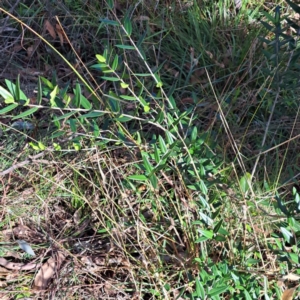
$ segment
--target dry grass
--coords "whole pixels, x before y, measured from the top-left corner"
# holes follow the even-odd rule
[[[256,21],[249,30],[243,17],[237,25],[226,18],[214,23],[214,15],[223,11],[215,7],[210,17],[202,10],[203,23],[179,0],[170,9],[161,3],[131,5],[124,1],[117,1],[115,10],[107,10],[107,3],[67,3],[48,4],[46,11],[37,0],[11,6],[9,1],[4,1],[4,8],[51,43],[55,48],[49,47],[30,31],[11,18],[3,18],[0,54],[1,86],[5,79],[15,80],[21,73],[21,87],[34,106],[37,102],[37,74],[56,81],[61,91],[65,86],[73,96],[78,74],[84,78],[90,89],[82,85],[81,93],[99,110],[108,112],[96,121],[101,125],[99,139],[87,131],[88,125],[82,124],[74,131],[71,123],[63,121],[60,129],[64,136],[54,136],[59,130],[50,122],[67,111],[49,108],[45,87],[40,110],[29,120],[35,125],[31,133],[13,128],[12,112],[0,116],[0,209],[0,273],[1,299],[193,299],[200,298],[203,290],[207,299],[247,299],[247,293],[264,298],[268,294],[278,298],[281,292],[276,282],[283,272],[296,273],[295,266],[279,261],[276,253],[287,254],[279,228],[286,225],[286,216],[279,212],[276,197],[277,192],[287,204],[294,197],[286,183],[297,180],[298,144],[298,123],[293,104],[287,107],[282,116],[271,123],[267,138],[270,148],[259,162],[253,183],[248,187],[246,178],[251,172],[260,147],[272,98],[266,89],[268,83],[261,70],[267,64],[258,45],[259,26]],[[151,101],[150,114],[130,102],[122,101],[118,112],[107,96],[111,91],[124,95],[114,82],[104,81],[92,65],[96,63],[95,54],[103,54],[105,47],[113,59],[118,50],[115,45],[128,43],[119,27],[99,25],[99,17],[115,20],[128,12],[134,17],[132,40],[145,52],[146,62],[131,51],[122,53],[118,70],[135,90],[141,89]],[[164,85],[161,91],[152,78],[141,79],[135,74],[158,70]],[[133,175],[147,174],[147,160],[154,166],[164,166],[155,170],[153,180],[133,180]],[[17,240],[24,240],[34,249],[35,257],[23,253],[18,246]],[[156,148],[161,150],[165,142],[168,155],[165,163],[156,159]],[[169,91],[173,91],[178,109],[169,110],[170,98]],[[42,142],[46,148],[36,152],[28,144]],[[132,116],[131,122],[120,121],[121,113]],[[54,15],[58,16],[63,29],[56,27]],[[289,94],[281,94],[283,107]],[[196,139],[188,128],[197,128]],[[170,135],[175,137],[174,145],[168,141]],[[74,142],[81,146],[79,151],[74,150]],[[54,48],[72,65],[61,59]],[[60,150],[54,148],[53,142],[60,144]],[[245,35],[249,38],[249,44],[244,45]],[[231,6],[228,11],[238,18]],[[163,118],[154,114],[161,110]],[[143,18],[152,22],[140,22]],[[278,115],[284,110],[278,107]]]

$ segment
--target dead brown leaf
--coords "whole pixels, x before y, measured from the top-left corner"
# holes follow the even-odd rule
[[[288,289],[284,291],[282,295],[281,300],[293,300],[293,296],[296,289],[297,288],[290,288],[292,289]]]
[[[49,33],[53,39],[56,39],[56,33],[54,28],[50,22],[49,20],[45,20],[44,25],[44,27]]]
[[[56,31],[59,37],[61,46],[63,46],[64,40],[64,36],[65,34],[63,30],[59,24],[56,24]]]
[[[64,261],[65,257],[61,252],[58,252],[56,258],[54,257],[50,257],[47,262],[43,265],[37,274],[34,281],[34,287],[38,290],[44,290],[48,287],[49,282],[60,268],[63,261]]]
[[[0,258],[0,265],[7,269],[13,270],[24,271],[28,271],[36,268],[41,264],[32,263],[24,264],[20,263],[16,263],[10,262],[4,258]]]

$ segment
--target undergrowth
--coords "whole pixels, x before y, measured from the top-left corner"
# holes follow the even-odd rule
[[[289,1],[266,6],[261,3],[232,4],[228,1],[211,2],[189,1],[166,4],[151,2],[146,4],[107,0],[101,6],[69,2],[44,9],[35,2],[0,7],[5,23],[2,28],[13,34],[4,38],[12,57],[3,70],[12,72],[0,85],[1,216],[0,223],[1,237],[0,250],[2,299],[40,298],[109,299],[286,299],[296,293],[299,278],[298,261],[299,206],[298,165],[298,87],[299,57],[297,16],[300,12],[299,7]],[[15,65],[21,65],[19,75],[11,71]],[[18,34],[21,27],[23,31],[21,49]],[[44,12],[45,19],[37,17]]]

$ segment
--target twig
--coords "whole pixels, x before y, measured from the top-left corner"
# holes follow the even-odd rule
[[[15,170],[33,162],[36,162],[38,158],[44,156],[46,151],[44,151],[34,156],[29,156],[29,159],[27,159],[24,161],[16,164],[5,170],[1,172],[0,171],[0,176],[4,176],[8,174],[9,174]],[[48,163],[48,161],[44,160],[40,160],[37,162]]]

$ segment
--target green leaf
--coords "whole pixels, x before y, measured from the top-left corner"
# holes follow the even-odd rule
[[[149,179],[151,183],[153,188],[156,189],[157,189],[158,182],[157,178],[154,174],[150,176],[149,175]]]
[[[161,88],[163,85],[163,84],[160,80],[156,85],[157,88]]]
[[[29,142],[29,144],[34,150],[41,151],[45,150],[46,148],[43,143],[39,142],[36,144],[32,142]]]
[[[242,192],[245,193],[249,190],[249,182],[251,182],[251,174],[247,172],[240,180],[240,187]]]
[[[119,122],[127,122],[133,119],[133,117],[121,115],[122,116],[120,116],[116,118],[113,119]]]
[[[273,16],[266,11],[262,10],[261,12],[268,20],[269,21],[273,23],[274,25],[275,21],[275,20]]]
[[[57,95],[59,91],[59,87],[57,86],[55,86],[55,87],[51,93],[50,94],[50,101],[51,107],[57,107],[57,104],[55,100],[56,96]]]
[[[120,99],[121,98],[125,100],[134,101],[138,100],[136,97],[132,96],[124,95],[120,95]]]
[[[94,137],[99,137],[100,135],[100,129],[98,125],[94,120],[92,124],[93,128],[92,129]]]
[[[144,175],[131,175],[127,177],[129,178],[127,179],[138,181],[146,181],[149,179]]]
[[[204,180],[200,180],[200,188],[204,195],[207,195],[208,190],[204,182],[202,181]]]
[[[36,100],[38,105],[41,105],[42,101],[43,92],[42,89],[42,84],[41,79],[42,78],[38,77],[38,91]]]
[[[111,69],[106,69],[108,70],[102,70],[103,73],[106,74],[114,73],[115,71]]]
[[[118,26],[120,25],[119,22],[112,20],[108,20],[110,19],[102,18],[104,19],[100,19],[100,23],[101,22],[107,25]]]
[[[57,121],[68,118],[73,115],[77,113],[77,111],[72,111],[70,112],[65,114],[57,117],[56,118]]]
[[[244,290],[245,299],[248,300],[252,300],[252,298],[247,290]]]
[[[21,101],[27,104],[29,103],[28,98],[20,88],[19,75],[18,77],[16,86],[12,81],[6,79],[5,81],[8,88],[13,96],[15,100],[16,101],[20,102]]]
[[[288,0],[286,0],[286,1],[296,13],[300,14],[300,7],[296,4]]]
[[[76,151],[78,151],[82,148],[81,147],[80,143],[76,141],[77,142],[73,142],[73,146]]]
[[[272,26],[266,22],[262,21],[260,21],[262,24],[267,30],[272,32],[272,31],[274,28],[274,26]]]
[[[192,130],[191,137],[192,142],[195,142],[197,138],[198,135],[197,128],[195,125]]]
[[[75,133],[77,132],[76,121],[76,119],[72,119],[72,118],[68,120],[67,123],[69,123],[70,127],[72,132]]]
[[[78,104],[77,108],[82,107],[85,109],[91,109],[92,107],[92,105],[87,98],[82,95],[81,88],[79,84],[77,82],[76,87],[75,91],[74,89],[74,94],[77,99],[76,103]]]
[[[130,45],[125,45],[119,44],[114,46],[118,47],[117,48],[129,50],[135,50],[135,47]]]
[[[51,90],[55,89],[54,88],[54,85],[47,79],[43,77],[40,77],[40,78],[45,85]]]
[[[42,151],[46,149],[46,147],[42,142],[38,142],[38,146],[41,151],[42,149]]]
[[[204,288],[202,284],[199,280],[199,278],[196,278],[195,282],[196,286],[196,289],[197,297],[200,297],[201,299],[205,299],[205,292]]]
[[[150,106],[146,105],[145,107],[144,105],[144,112],[146,113],[150,111]]]
[[[34,107],[30,109],[12,118],[12,120],[13,120],[26,117],[27,116],[32,114],[38,110],[38,107]]]
[[[140,77],[150,77],[153,75],[150,73],[135,73],[135,76]]]
[[[130,20],[128,16],[127,15],[124,19],[124,27],[128,36],[130,36],[132,33],[132,25]]]
[[[208,238],[204,236],[203,236],[199,238],[194,242],[197,243],[203,242],[208,240]]]
[[[138,99],[140,103],[144,106],[148,106],[148,104],[142,96],[139,96]]]
[[[148,154],[144,152],[140,153],[142,154],[143,162],[144,162],[144,166],[148,173],[151,173],[153,169],[153,168],[148,158]]]
[[[154,158],[156,163],[158,164],[160,161],[160,152],[156,144],[154,144]]]
[[[79,118],[83,119],[84,118],[94,118],[99,117],[105,114],[103,113],[105,112],[92,111],[88,113],[80,116]]]
[[[280,227],[280,231],[281,231],[286,241],[289,243],[291,238],[293,237],[293,235],[290,231],[283,227]]]
[[[8,106],[7,106],[4,108],[0,110],[0,114],[4,114],[14,109],[19,105],[15,103],[12,104]]]
[[[96,55],[97,60],[101,63],[106,63],[106,58],[103,56],[99,54]]]
[[[159,140],[159,144],[161,152],[164,154],[167,152],[167,147],[163,138],[159,135],[158,140]]]
[[[200,229],[197,230],[204,236],[209,239],[212,239],[214,235],[214,232],[210,230]]]
[[[53,143],[54,150],[56,151],[60,151],[61,150],[61,146],[59,144],[55,143]]]
[[[7,90],[5,89],[1,86],[0,87],[0,95],[2,96],[7,104],[15,102],[14,99],[13,95]],[[9,100],[9,102],[8,102],[5,100]]]
[[[113,9],[114,5],[114,0],[107,0],[107,2],[109,9]]]
[[[227,285],[224,285],[214,288],[208,292],[208,295],[211,296],[219,295],[219,294],[223,293],[228,290],[228,286]]]
[[[214,228],[214,230],[213,228],[214,233],[218,233],[220,229],[223,222],[223,220],[220,220]]]
[[[292,253],[292,252],[288,254],[289,257],[294,263],[299,264],[299,258],[298,254],[294,253]]]
[[[120,81],[120,79],[116,77],[112,77],[102,76],[101,78],[104,80],[109,81],[116,82]]]
[[[14,90],[15,94],[15,98],[18,102],[20,99],[20,75],[18,74],[15,87],[15,92]],[[27,98],[24,94],[25,98],[24,96],[23,100],[27,99]]]
[[[156,87],[159,88],[163,86],[163,84],[158,74],[154,74],[155,77],[157,81]]]
[[[128,88],[129,86],[130,85],[124,82],[121,82],[121,87],[124,89]]]

